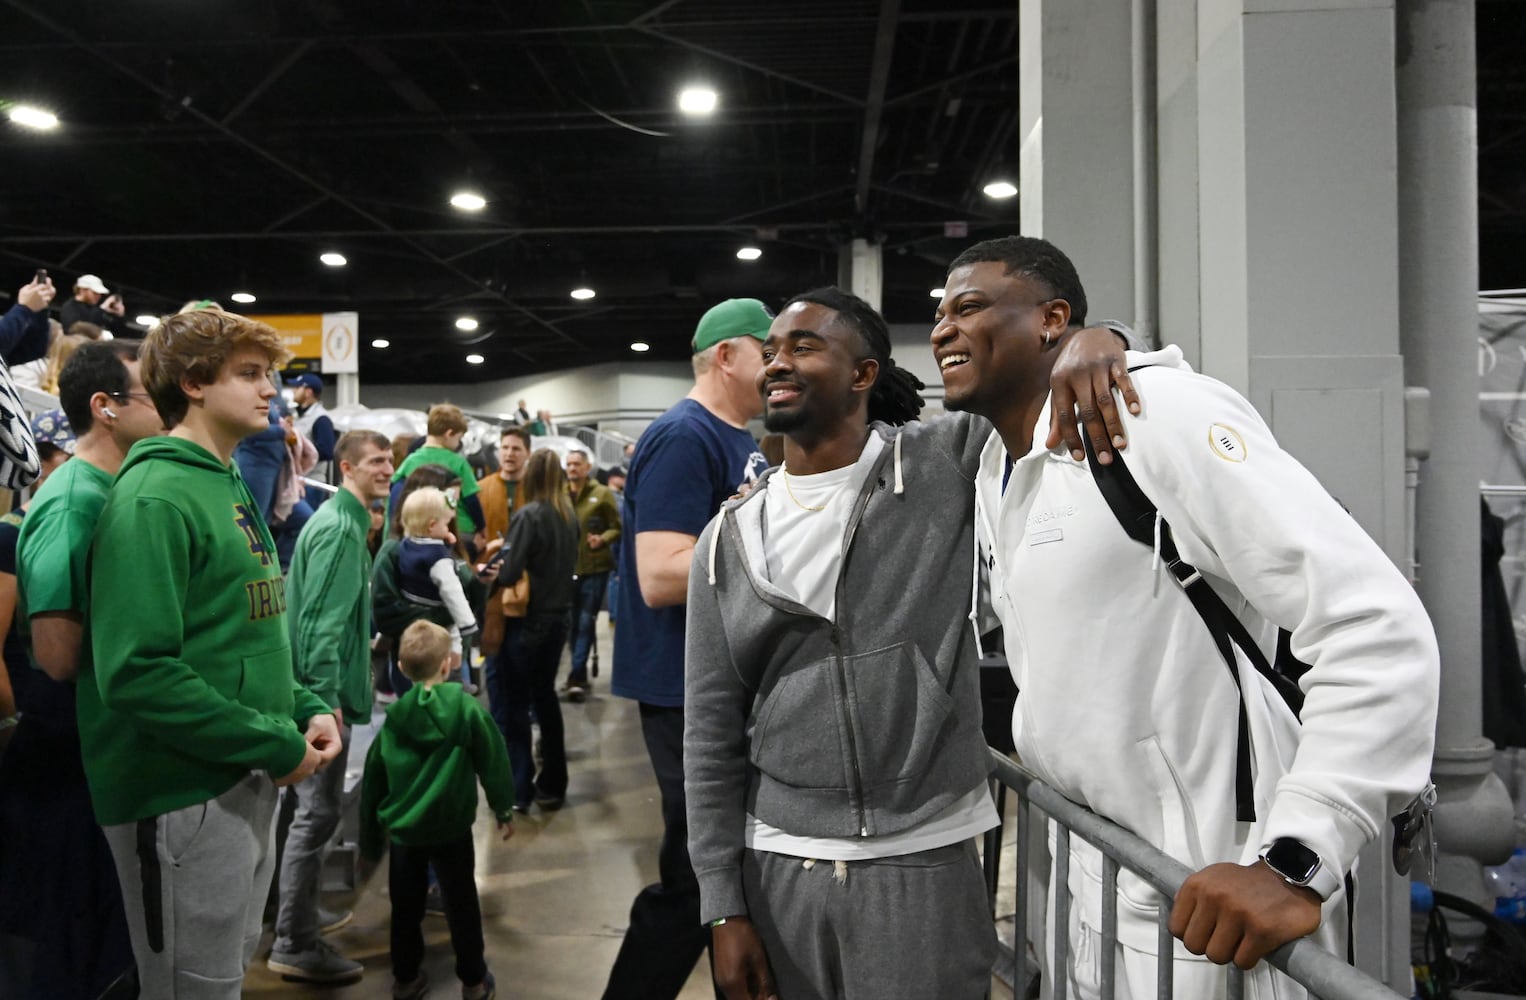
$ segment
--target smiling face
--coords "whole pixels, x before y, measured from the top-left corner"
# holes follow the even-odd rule
[[[867,348],[858,332],[842,322],[835,310],[813,302],[796,302],[775,317],[761,351],[763,364],[756,381],[763,404],[765,426],[769,431],[795,436],[805,431],[808,436],[827,435],[852,416],[865,401],[878,372],[878,363],[864,356]]]
[[[999,262],[982,262],[956,268],[949,275],[930,338],[945,388],[944,404],[947,409],[968,411],[993,419],[1004,407],[1021,404],[1037,386],[1047,387],[1049,359],[1045,352],[1046,331],[1052,343],[1060,340],[1070,319],[1068,302],[1052,298],[1042,283],[1020,274],[1005,274],[1005,265]]]
[[[347,485],[351,486],[364,503],[386,498],[389,493],[393,466],[390,448],[384,448],[374,444],[363,445],[360,456],[353,462],[341,461],[341,471]]]

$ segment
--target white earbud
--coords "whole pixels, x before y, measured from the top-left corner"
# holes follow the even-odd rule
[[[106,415],[116,420],[117,416],[111,408],[107,407],[103,407],[103,411],[102,412]]]

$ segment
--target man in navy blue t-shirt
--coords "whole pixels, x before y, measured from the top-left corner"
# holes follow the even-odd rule
[[[699,888],[688,856],[682,759],[685,607],[689,571],[696,539],[724,501],[758,476],[768,465],[745,425],[763,410],[756,380],[762,366],[761,349],[773,317],[756,299],[731,299],[714,306],[701,318],[692,342],[695,385],[689,395],[653,422],[641,436],[629,464],[619,561],[625,584],[618,590],[612,692],[639,701],[643,734],[659,787],[665,829],[659,856],[660,882],[644,888],[633,903],[628,930],[603,997],[676,997],[709,942],[710,931],[700,923]]]

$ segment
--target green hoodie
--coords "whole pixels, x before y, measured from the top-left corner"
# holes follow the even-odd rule
[[[93,661],[83,661],[78,686],[78,711],[85,764],[98,822],[107,826],[155,816],[213,799],[256,769],[278,778],[296,768],[306,752],[300,725],[329,708],[295,683],[285,612],[284,587],[271,536],[237,470],[193,442],[157,436],[134,444],[117,476],[96,530],[91,557],[91,632]]]
[[[387,719],[371,746],[364,770],[361,812],[360,846],[363,857],[379,858],[387,833],[397,842],[413,847],[443,844],[468,835],[477,811],[477,780],[480,776],[491,809],[501,823],[512,820],[514,783],[503,738],[485,709],[458,684],[446,682],[428,686],[417,684],[387,710]]]

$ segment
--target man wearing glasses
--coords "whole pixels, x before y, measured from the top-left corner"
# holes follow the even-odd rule
[[[37,972],[52,978],[33,987],[50,995],[95,995],[132,964],[115,865],[93,813],[83,771],[73,683],[89,647],[82,643],[88,606],[86,563],[95,527],[113,480],[129,448],[137,440],[163,433],[162,421],[140,382],[137,341],[86,343],[74,353],[60,375],[60,403],[77,437],[75,457],[61,466],[34,497],[18,539],[18,586],[30,623],[32,659],[50,680],[38,679],[14,748],[29,749],[24,761],[38,787],[50,790],[50,805],[26,848],[28,858],[50,890],[40,908],[37,939],[50,949]],[[91,914],[90,919],[76,920],[73,914]]]

